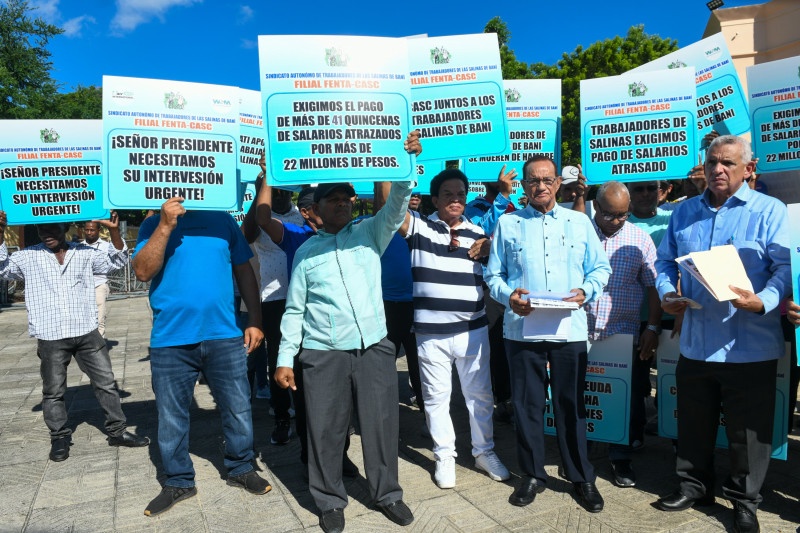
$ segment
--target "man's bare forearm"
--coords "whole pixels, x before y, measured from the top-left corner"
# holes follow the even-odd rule
[[[262,324],[260,294],[255,275],[250,263],[247,262],[240,265],[234,265],[233,270],[241,297],[247,307],[249,322],[248,326],[253,327],[262,328]]]
[[[172,231],[163,225],[159,224],[156,229],[143,248],[134,257],[133,265],[136,276],[140,281],[146,282],[151,280],[156,276],[163,266],[165,250]]]

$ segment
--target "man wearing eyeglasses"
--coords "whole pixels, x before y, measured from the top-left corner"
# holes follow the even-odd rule
[[[645,393],[649,393],[649,374],[650,362],[657,349],[662,311],[655,287],[656,273],[655,269],[656,249],[650,236],[644,231],[628,221],[630,215],[631,197],[626,186],[616,181],[605,182],[599,189],[595,202],[597,209],[593,222],[598,237],[610,261],[612,272],[605,290],[599,298],[586,305],[589,338],[594,342],[602,341],[616,334],[631,334],[634,339],[631,368],[632,372],[629,443],[625,445],[613,444],[609,447],[609,457],[612,463],[615,484],[623,488],[636,486],[636,477],[631,465],[631,451],[643,442],[646,419],[644,405]],[[646,327],[640,331],[640,310],[646,295],[649,303],[649,321]]]
[[[665,511],[682,511],[694,506],[714,505],[715,483],[714,450],[721,407],[725,414],[725,429],[729,442],[729,475],[721,491],[734,505],[734,530],[738,532],[756,532],[760,529],[756,516],[757,508],[762,499],[760,492],[770,461],[776,391],[775,384],[777,361],[786,351],[780,325],[779,302],[790,292],[791,282],[787,209],[783,203],[752,190],[744,183],[755,167],[749,142],[736,136],[726,135],[713,139],[707,151],[704,167],[708,187],[702,195],[684,202],[677,208],[657,253],[657,286],[664,310],[676,315],[686,313],[681,334],[680,356],[676,369],[678,432],[676,468],[681,484],[675,492],[658,500],[654,506]],[[703,305],[701,309],[687,309],[687,302],[677,301],[678,272],[676,257],[722,245],[735,245],[755,292],[730,286],[739,298],[720,302],[692,276],[685,275],[680,278],[681,294]]]
[[[603,510],[604,502],[595,485],[595,473],[587,456],[586,423],[583,393],[587,360],[587,318],[583,305],[598,298],[607,282],[611,271],[608,259],[590,220],[585,214],[560,207],[556,202],[556,192],[561,184],[554,160],[538,155],[524,163],[522,185],[530,203],[526,208],[500,217],[494,235],[487,271],[487,281],[494,299],[506,305],[505,322],[506,346],[512,378],[512,396],[517,423],[518,460],[522,475],[521,481],[509,500],[513,505],[522,506],[532,503],[537,494],[544,491],[548,476],[545,470],[544,415],[547,384],[551,387],[557,437],[565,475],[573,484],[579,501],[590,513]],[[577,303],[579,308],[571,312],[571,327],[566,340],[528,340],[523,335],[523,317],[536,314],[525,297],[530,292],[574,293],[564,300]]]
[[[410,240],[413,286],[414,322],[426,419],[434,445],[433,451],[436,462],[435,481],[441,489],[455,488],[455,434],[450,416],[450,402],[452,383],[452,365],[456,366],[469,413],[473,453],[476,468],[485,472],[495,481],[506,481],[511,475],[494,452],[493,427],[493,403],[490,373],[490,354],[488,324],[483,296],[483,269],[477,259],[483,256],[481,243],[487,240],[484,231],[464,216],[468,184],[466,176],[458,169],[446,169],[431,180],[431,197],[437,212],[428,217],[409,211],[398,233]]]

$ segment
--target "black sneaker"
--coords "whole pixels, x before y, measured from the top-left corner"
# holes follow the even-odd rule
[[[145,516],[155,516],[169,510],[173,505],[196,495],[198,490],[194,486],[185,488],[170,486],[164,486],[160,494],[149,503],[144,512]]]
[[[270,443],[276,445],[286,445],[290,440],[292,435],[291,424],[291,419],[278,419],[276,422],[275,427],[271,435]]]
[[[62,437],[51,441],[51,450],[49,454],[50,461],[59,462],[66,460],[69,457],[70,437]]]
[[[614,484],[619,487],[626,488],[634,487],[636,484],[636,478],[635,473],[631,466],[631,461],[627,460],[619,460],[615,461],[612,461],[612,468],[614,479]]]
[[[229,476],[227,480],[227,485],[239,487],[243,488],[253,494],[264,494],[270,491],[272,488],[269,482],[259,476],[253,469],[243,474],[236,476]]]

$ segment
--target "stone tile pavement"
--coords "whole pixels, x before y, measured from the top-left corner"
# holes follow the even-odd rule
[[[143,515],[144,506],[159,492],[160,459],[156,444],[136,450],[108,447],[103,430],[103,417],[87,379],[74,363],[69,367],[67,402],[71,424],[75,429],[70,459],[61,463],[48,462],[49,438],[41,413],[41,387],[34,341],[27,336],[27,316],[24,309],[3,309],[0,313],[0,532],[235,532],[278,532],[319,531],[314,505],[303,479],[296,437],[286,446],[269,445],[272,424],[267,401],[259,400],[253,405],[258,467],[274,487],[267,495],[255,496],[225,484],[219,416],[208,388],[198,385],[192,410],[190,448],[197,473],[198,496],[180,504],[160,517],[150,518]],[[407,402],[409,391],[404,357],[398,361],[398,378],[401,384],[400,477],[406,500],[417,518],[407,529],[396,526],[369,508],[367,484],[363,477],[347,482],[350,504],[346,509],[347,531],[466,532],[711,532],[732,530],[731,504],[720,498],[713,508],[666,514],[651,507],[652,500],[671,491],[677,482],[670,441],[652,436],[633,461],[640,478],[636,489],[619,489],[612,485],[605,445],[595,446],[591,455],[599,475],[597,484],[607,503],[603,513],[588,514],[575,502],[568,482],[558,476],[559,457],[554,438],[548,438],[547,458],[549,478],[548,489],[530,507],[516,508],[506,502],[516,482],[496,483],[474,469],[469,447],[469,429],[463,401],[456,392],[452,410],[458,434],[457,489],[440,491],[431,479],[434,468],[430,440],[422,435],[424,416]],[[111,359],[131,429],[155,440],[157,425],[147,352],[150,321],[143,297],[110,301],[107,333]],[[764,500],[759,513],[763,532],[795,532],[800,521],[800,438],[790,437],[789,462],[773,461],[763,490]],[[495,427],[497,453],[513,473],[517,470],[513,427],[498,422]],[[353,438],[349,455],[364,472],[358,435]],[[724,479],[727,452],[718,452],[719,480]]]

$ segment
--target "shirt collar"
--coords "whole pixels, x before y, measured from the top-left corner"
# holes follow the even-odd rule
[[[745,203],[751,199],[753,192],[750,188],[747,182],[743,182],[737,191],[729,198],[720,207],[724,206],[734,198],[741,203]],[[709,188],[707,188],[702,195],[702,202],[708,207],[713,209],[710,199],[711,194]]]
[[[552,218],[557,219],[561,213],[561,211],[565,209],[556,203],[553,209],[544,214],[532,207],[529,203],[525,209],[528,210],[535,217],[551,216]]]
[[[449,225],[448,225],[438,217],[438,213],[435,212],[428,216],[428,220],[436,222],[445,226],[449,229],[451,229]],[[469,221],[463,213],[460,217],[461,224],[455,227],[458,229],[462,229],[464,223],[469,223]]]
[[[627,219],[623,224],[615,233],[610,236],[605,235],[602,230],[597,224],[595,218],[592,216],[591,221],[593,225],[600,240],[609,240],[614,238],[620,235],[629,223]]]

